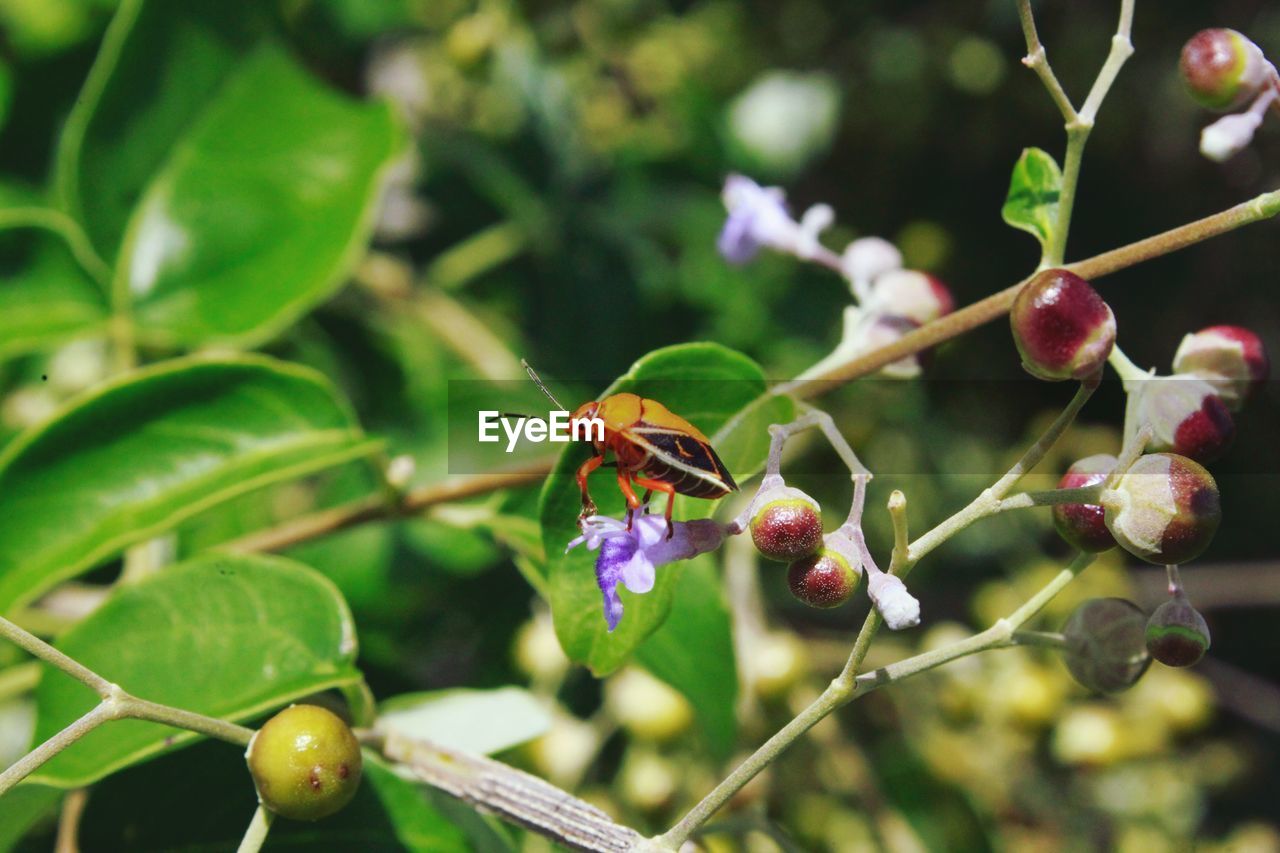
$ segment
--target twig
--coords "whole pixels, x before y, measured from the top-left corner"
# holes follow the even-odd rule
[[[660,849],[633,830],[614,822],[603,811],[541,779],[496,761],[446,748],[392,731],[363,732],[362,741],[410,772],[419,780],[477,808],[551,839],[571,849],[601,853],[617,853]]]
[[[399,504],[391,504],[380,494],[360,499],[340,506],[299,517],[277,527],[253,533],[223,545],[224,549],[236,552],[268,552],[277,551],[366,522],[385,520],[414,514],[435,505],[481,495],[503,488],[513,488],[540,481],[550,473],[555,460],[547,458],[516,469],[485,474],[462,476],[407,492]]]
[[[820,396],[858,378],[873,373],[886,365],[936,346],[1006,314],[1028,277],[1005,289],[912,331],[892,343],[833,367],[811,379],[777,384],[770,391],[771,396],[791,395],[804,399]],[[1064,267],[1086,279],[1093,280],[1154,258],[1162,256],[1252,223],[1271,218],[1280,212],[1280,190],[1275,190],[1201,219]]]
[[[1078,114],[1048,62],[1046,51],[1039,38],[1029,0],[1018,0],[1018,10],[1027,46],[1027,53],[1022,62],[1039,76],[1046,89],[1059,108],[1065,121],[1069,123],[1076,120]]]
[[[79,825],[88,801],[89,789],[81,788],[68,793],[64,799],[60,811],[55,842],[54,853],[78,853],[79,849],[78,837]]]

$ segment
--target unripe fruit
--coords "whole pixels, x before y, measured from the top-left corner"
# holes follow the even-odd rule
[[[1183,338],[1173,360],[1174,373],[1196,376],[1212,385],[1227,407],[1234,411],[1239,409],[1243,403],[1269,376],[1269,360],[1260,338],[1250,330],[1238,326],[1223,325],[1206,328]]]
[[[1191,38],[1183,47],[1180,64],[1180,72],[1187,90],[1198,103],[1210,109],[1225,110],[1242,105],[1254,97],[1266,81],[1269,66],[1262,52],[1251,40],[1234,30],[1218,28],[1202,30]]]
[[[834,608],[848,600],[856,589],[861,576],[861,562],[845,538],[837,533],[825,538],[823,547],[815,554],[792,563],[788,569],[788,584],[793,595],[805,604],[817,608]]]
[[[1155,377],[1143,381],[1137,391],[1136,412],[1138,422],[1151,428],[1150,450],[1172,452],[1203,463],[1217,459],[1227,450],[1235,436],[1234,422],[1226,406],[1208,382],[1191,376]]]
[[[1201,659],[1210,646],[1210,633],[1203,616],[1193,607],[1184,594],[1179,593],[1156,609],[1148,620],[1145,633],[1147,649],[1153,658],[1168,666],[1177,667],[1191,666]]]
[[[1053,516],[1055,527],[1064,540],[1080,550],[1092,553],[1102,552],[1114,547],[1117,543],[1105,524],[1105,513],[1100,504],[1058,504],[1053,507]],[[1116,457],[1108,454],[1098,454],[1081,459],[1071,465],[1058,484],[1058,489],[1076,489],[1103,483],[1117,463]]]
[[[1111,489],[1104,491],[1101,499],[1108,528],[1126,551],[1149,562],[1161,565],[1184,563],[1201,554],[1213,538],[1221,519],[1219,493],[1213,477],[1203,466],[1188,458],[1170,453],[1158,453],[1141,456]]]
[[[1068,270],[1052,269],[1040,272],[1020,291],[1011,309],[1010,317],[1015,341],[1025,369],[1036,377],[1052,381],[1071,379],[1082,380],[1094,375],[1105,363],[1115,342],[1116,324],[1112,311],[1088,282]]]
[[[950,313],[954,308],[954,300],[947,286],[938,278],[919,271],[898,269],[884,273],[875,279],[871,293],[872,301],[870,306],[887,315],[902,316],[922,325]]]
[[[752,518],[749,526],[753,542],[760,553],[767,558],[782,562],[790,562],[814,554],[822,545],[823,531],[819,504],[801,490],[783,486],[763,490],[754,502]]]
[[[359,744],[348,725],[329,710],[313,705],[292,705],[272,717],[253,737],[245,754],[261,803],[280,816],[300,820],[316,820],[337,812],[350,802],[358,789],[362,772],[362,758]]]
[[[1064,662],[1074,679],[1088,689],[1103,693],[1119,692],[1132,686],[1148,668],[1150,661],[1144,638],[1146,615],[1133,603],[1118,597],[1086,600],[1069,617],[1062,630],[1066,644],[1063,654]]]

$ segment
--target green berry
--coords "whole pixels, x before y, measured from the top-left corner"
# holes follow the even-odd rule
[[[1183,594],[1177,594],[1154,611],[1147,623],[1145,634],[1147,648],[1152,657],[1168,666],[1177,667],[1191,666],[1201,659],[1210,646],[1210,633],[1204,618],[1191,604]]]
[[[254,736],[248,748],[246,757],[261,802],[272,811],[287,818],[313,821],[337,812],[350,802],[358,789],[362,772],[362,758],[359,745],[349,726],[332,712],[314,705],[292,705],[271,718]]]
[[[1073,678],[1086,688],[1102,693],[1118,692],[1131,687],[1146,670],[1150,662],[1145,640],[1146,617],[1142,610],[1127,600],[1116,598],[1101,598],[1083,602],[1069,617],[1062,630],[1065,640],[1063,659]]]

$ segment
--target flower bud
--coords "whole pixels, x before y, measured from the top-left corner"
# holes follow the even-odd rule
[[[817,553],[794,562],[788,567],[788,584],[793,595],[805,604],[817,608],[834,608],[848,600],[856,589],[862,573],[861,560],[856,548],[846,537],[837,532],[825,537],[823,545]]]
[[[785,486],[778,486],[762,490],[753,502],[750,529],[752,539],[758,551],[768,559],[784,562],[790,562],[815,554],[823,543],[822,519],[819,504],[801,490]]]
[[[1161,565],[1185,563],[1202,553],[1213,538],[1221,519],[1219,492],[1213,477],[1203,466],[1188,458],[1170,453],[1156,453],[1140,457],[1121,477],[1113,489],[1106,490],[1101,497],[1107,527],[1126,551],[1149,562]]]
[[[1201,659],[1210,646],[1210,633],[1204,618],[1191,604],[1184,594],[1179,592],[1156,609],[1148,620],[1145,631],[1146,647],[1153,658],[1168,666],[1177,667],[1191,666]]]
[[[1216,162],[1224,162],[1245,149],[1251,142],[1262,121],[1262,114],[1252,111],[1224,116],[1201,130],[1200,151],[1203,156]]]
[[[313,705],[292,705],[272,717],[252,738],[246,754],[248,765],[262,804],[279,815],[298,820],[316,820],[334,813],[349,803],[358,789],[362,772],[362,758],[359,744],[348,725],[329,710]]]
[[[1115,546],[1117,542],[1105,525],[1105,513],[1100,504],[1058,504],[1053,507],[1053,516],[1055,527],[1064,540],[1080,550],[1092,553],[1102,552]],[[1071,465],[1058,484],[1058,489],[1076,489],[1103,483],[1117,463],[1116,457],[1108,454],[1098,454],[1081,459]]]
[[[951,312],[954,308],[954,301],[948,288],[940,279],[918,271],[901,269],[886,272],[875,279],[871,292],[871,301],[869,306],[885,314],[901,316],[923,325]]]
[[[1014,338],[1026,370],[1038,378],[1054,381],[1069,379],[1082,380],[1095,374],[1105,362],[1114,344],[1116,325],[1112,311],[1088,282],[1068,270],[1052,269],[1040,272],[1020,291],[1012,307],[1010,315]]]
[[[1144,638],[1146,615],[1133,603],[1118,597],[1086,600],[1070,615],[1062,630],[1065,640],[1063,660],[1074,679],[1086,688],[1102,693],[1118,692],[1131,687],[1148,668],[1150,661]]]
[[[864,316],[859,328],[860,352],[872,352],[893,343],[921,325],[909,317],[868,312]],[[908,356],[880,368],[879,375],[894,379],[914,378],[920,374],[924,366],[924,358],[928,353],[921,353],[912,356]]]
[[[1237,326],[1221,325],[1206,328],[1184,337],[1174,357],[1173,366],[1174,373],[1193,375],[1210,383],[1229,409],[1238,410],[1244,402],[1269,376],[1269,360],[1261,340],[1253,331]]]
[[[1202,30],[1192,37],[1183,47],[1180,64],[1180,72],[1187,90],[1198,103],[1210,109],[1225,110],[1242,105],[1256,95],[1266,80],[1269,65],[1259,47],[1237,31],[1219,28]]]
[[[1149,449],[1174,453],[1202,462],[1214,461],[1224,453],[1234,438],[1235,430],[1233,420],[1225,404],[1207,381],[1188,376],[1154,377],[1140,383],[1136,411],[1139,424],[1149,426],[1152,434]]]
[[[902,254],[891,242],[878,237],[870,236],[855,240],[846,247],[841,259],[842,272],[850,281],[869,282],[890,271],[900,269],[903,263]]]

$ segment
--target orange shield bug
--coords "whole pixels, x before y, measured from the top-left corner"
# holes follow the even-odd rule
[[[618,485],[631,511],[637,510],[655,490],[667,494],[665,513],[668,539],[673,533],[671,520],[675,494],[715,500],[737,490],[738,486],[703,433],[659,402],[630,393],[620,393],[580,405],[570,416],[570,434],[575,434],[575,422],[598,420],[603,423],[603,436],[586,429],[596,453],[578,468],[576,476],[582,499],[581,519],[596,513],[596,506],[589,493],[587,481],[589,474],[606,463],[606,454],[612,451],[615,461]],[[522,361],[531,378],[558,409],[564,409],[529,365]],[[633,484],[647,490],[643,500],[636,495]]]

